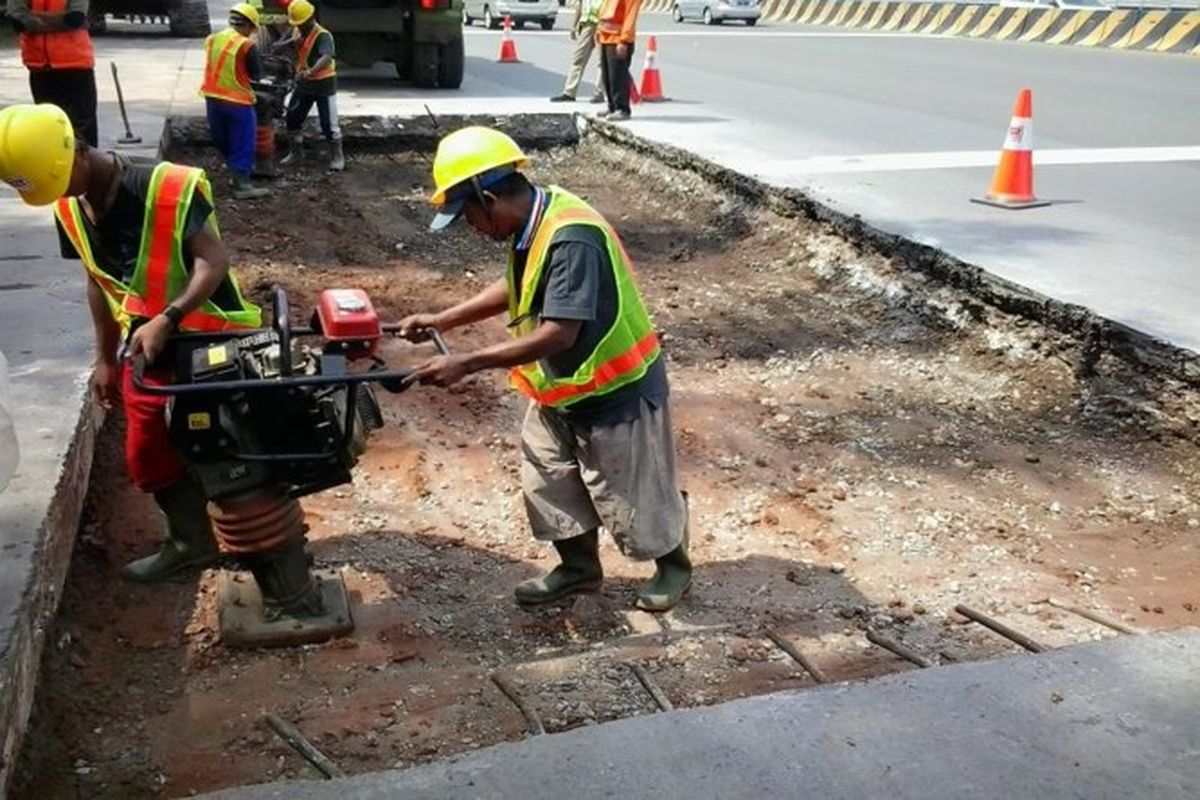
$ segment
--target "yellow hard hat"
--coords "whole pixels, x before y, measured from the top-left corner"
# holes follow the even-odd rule
[[[289,23],[293,26],[298,26],[306,22],[311,19],[315,12],[315,8],[309,0],[292,0],[287,7],[287,14]]]
[[[240,16],[255,26],[259,26],[260,16],[260,12],[255,6],[248,2],[242,2],[232,6],[230,13],[232,18],[235,15]]]
[[[64,196],[69,185],[75,157],[75,136],[72,124],[64,111],[54,104],[19,104],[0,109],[0,179],[14,187],[28,205],[46,206]]]
[[[514,140],[503,132],[483,126],[471,126],[456,131],[444,137],[439,143],[432,168],[435,188],[430,200],[433,205],[441,207],[442,213],[434,223],[434,229],[440,229],[457,217],[471,191],[463,194],[462,189],[487,188],[487,184],[527,165],[529,160]],[[474,187],[468,182],[475,178]]]

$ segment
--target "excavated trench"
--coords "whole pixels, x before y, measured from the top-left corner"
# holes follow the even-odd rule
[[[994,657],[1017,647],[953,611],[964,603],[1051,647],[1119,634],[1041,601],[1051,596],[1144,630],[1196,624],[1200,600],[1195,543],[1200,524],[1200,397],[1187,383],[1187,354],[1170,354],[1178,369],[1155,369],[1136,355],[1159,347],[1090,319],[1078,326],[991,293],[998,284],[951,275],[944,263],[809,204],[620,133],[591,132],[578,141],[569,118],[511,120],[514,131],[535,131],[534,178],[562,185],[592,201],[619,230],[635,262],[669,360],[682,478],[692,496],[696,584],[685,604],[662,618],[631,610],[633,587],[652,572],[604,545],[605,591],[534,612],[513,606],[510,587],[554,563],[526,531],[518,490],[520,403],[498,374],[478,375],[450,391],[422,388],[383,398],[386,427],[377,433],[353,483],[305,501],[317,564],[342,570],[355,606],[355,633],[325,645],[241,652],[223,647],[215,632],[215,573],[160,587],[130,586],[116,577],[120,564],[151,549],[158,525],[151,502],[127,486],[116,416],[103,431],[61,610],[51,635],[15,799],[177,797],[224,787],[320,774],[262,723],[264,713],[277,713],[348,774],[418,764],[529,735],[530,722],[493,679],[511,689],[548,732],[676,708],[813,685],[814,678],[778,642],[802,654],[827,681],[856,680],[914,667],[866,638],[895,640],[934,664]],[[262,299],[273,281],[287,286],[300,315],[323,287],[361,286],[390,319],[465,297],[500,275],[504,250],[461,229],[439,238],[426,232],[430,120],[356,122],[348,171],[330,176],[313,163],[290,188],[263,202],[233,203],[213,152],[197,144],[194,122],[171,125],[170,157],[207,166],[217,178],[222,226],[245,287]],[[450,346],[464,350],[504,337],[500,321],[450,333]],[[394,341],[383,352],[396,364],[416,358],[410,346]]]

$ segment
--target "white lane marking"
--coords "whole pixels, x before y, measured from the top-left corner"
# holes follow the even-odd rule
[[[852,156],[823,156],[804,159],[762,160],[759,164],[773,174],[802,175],[903,171],[994,166],[999,156],[999,150],[983,151],[952,151],[875,154]],[[1034,163],[1039,166],[1200,161],[1200,146],[1172,146],[1166,147],[1043,149],[1034,151]]]
[[[773,30],[757,28],[753,30],[731,30],[717,31],[702,29],[691,31],[686,30],[645,32],[638,35],[647,38],[652,35],[656,37],[745,37],[768,38],[827,38],[836,39],[845,38],[950,39],[955,38],[929,34],[910,34],[890,32],[867,32],[835,31],[828,32]],[[522,30],[514,29],[513,36],[526,35],[542,37],[551,36],[561,37],[567,30],[561,29],[547,31],[526,29]],[[499,36],[503,31],[491,31],[484,29],[466,28],[463,33],[468,36]]]

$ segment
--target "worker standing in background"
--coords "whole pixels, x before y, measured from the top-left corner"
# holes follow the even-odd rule
[[[597,42],[601,45],[605,93],[608,99],[608,113],[600,115],[611,121],[628,120],[631,115],[630,100],[631,68],[636,38],[636,24],[643,0],[602,0],[597,29]]]
[[[562,93],[550,98],[550,102],[575,102],[578,89],[590,58],[597,45],[596,36],[600,6],[603,0],[577,0],[575,16],[569,36],[575,42],[570,69]],[[602,53],[598,59],[598,80],[591,99],[592,104],[604,102],[603,73]]]
[[[468,127],[443,138],[433,164],[435,191],[431,200],[441,211],[431,227],[440,231],[462,215],[480,234],[511,243],[507,274],[473,298],[440,313],[412,315],[401,322],[401,334],[418,340],[426,328],[445,331],[507,312],[511,340],[478,351],[438,357],[415,369],[413,380],[445,387],[483,369],[509,368],[512,386],[530,399],[522,431],[522,486],[527,514],[535,539],[552,542],[562,562],[546,576],[516,586],[516,601],[530,606],[601,588],[603,577],[597,539],[602,524],[628,558],[656,561],[656,576],[638,591],[637,607],[662,612],[676,606],[690,585],[693,570],[688,555],[686,498],[678,489],[665,362],[623,246],[610,224],[584,201],[561,188],[534,186],[521,171],[528,159],[508,135],[485,127]]]
[[[257,121],[254,92],[250,82],[262,79],[262,69],[260,52],[253,38],[259,23],[259,11],[248,3],[240,3],[231,9],[228,29],[210,35],[205,42],[205,59],[204,77],[200,92],[205,98],[209,131],[217,148],[225,158],[233,180],[235,199],[249,199],[267,196],[270,190],[253,185],[251,178],[254,169]]]
[[[130,362],[118,356],[123,352],[146,359],[145,383],[160,384],[170,380],[170,342],[176,331],[216,331],[259,328],[262,313],[243,298],[229,266],[229,255],[217,231],[212,192],[203,170],[166,162],[134,165],[115,153],[103,152],[76,138],[67,115],[55,105],[12,105],[0,111],[0,179],[17,189],[27,205],[54,205],[65,257],[83,261],[97,349],[92,385],[99,404],[110,410],[122,394],[126,425],[125,453],[129,476],[140,490],[152,493],[166,520],[165,543],[157,553],[130,563],[120,573],[127,579],[142,582],[162,581],[185,569],[208,566],[219,558],[203,491],[170,442],[165,414],[168,398],[137,391]]]
[[[29,84],[34,103],[54,103],[66,112],[79,136],[94,147],[98,145],[97,99],[92,42],[87,28],[88,0],[8,0],[7,13],[19,33],[22,60],[29,72]]]
[[[330,147],[330,170],[342,171],[345,165],[341,133],[338,121],[335,43],[332,34],[315,21],[315,8],[309,0],[292,0],[287,8],[289,22],[295,30],[294,42],[297,48],[296,84],[286,114],[286,126],[291,142],[291,151],[280,163],[285,166],[298,164],[303,156],[303,141],[302,126],[315,103],[317,107],[321,130]]]

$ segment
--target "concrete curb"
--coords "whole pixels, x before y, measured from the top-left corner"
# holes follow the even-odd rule
[[[69,567],[91,472],[96,435],[104,416],[98,406],[86,399],[69,444],[50,503],[38,527],[31,526],[23,533],[36,542],[31,571],[15,615],[5,621],[5,636],[0,656],[0,798],[11,781],[35,699],[46,634],[52,627]],[[8,516],[0,513],[0,519],[8,520]]]
[[[344,138],[356,152],[380,152],[401,149],[424,150],[432,155],[442,135],[469,125],[492,126],[510,133],[524,148],[543,149],[577,145],[581,134],[571,114],[518,114],[509,116],[439,115],[435,120],[428,116],[409,117],[389,116],[346,116],[340,122]],[[211,146],[212,142],[205,118],[197,116],[171,116],[165,121],[161,149],[165,154],[175,147]],[[316,136],[316,124],[310,122],[308,134]]]
[[[806,218],[829,224],[836,232],[862,247],[898,261],[1001,311],[1035,321],[1057,331],[1081,339],[1085,361],[1077,366],[1086,373],[1101,355],[1107,352],[1149,374],[1164,374],[1192,386],[1200,386],[1200,355],[1096,314],[1085,307],[1059,301],[999,277],[936,248],[875,228],[858,217],[834,210],[797,189],[774,187],[676,147],[651,142],[632,133],[628,129],[581,116],[578,121],[584,134],[592,133],[672,167],[691,171],[747,199],[784,216]]]
[[[774,22],[833,26],[873,31],[976,38],[1123,49],[1133,49],[1200,56],[1200,11],[1155,8],[1087,10],[1017,7],[982,4],[930,2],[897,2],[886,0],[764,0],[761,19]],[[652,12],[670,12],[676,0],[649,0],[645,9]]]

